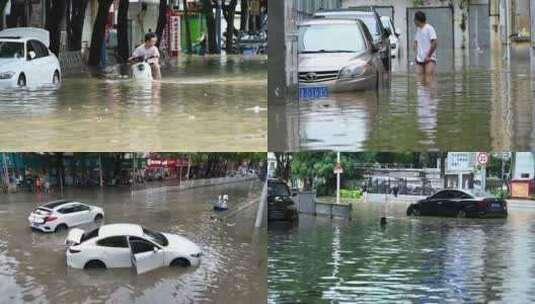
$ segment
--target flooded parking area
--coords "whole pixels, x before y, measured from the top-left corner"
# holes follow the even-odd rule
[[[354,151],[372,150],[379,151],[398,151],[461,150],[465,151],[488,150],[499,151],[503,150],[524,151],[535,149],[535,135],[533,131],[535,124],[535,110],[533,103],[533,58],[528,43],[510,49],[492,48],[492,51],[470,51],[468,55],[457,53],[449,57],[456,59],[450,62],[440,62],[434,81],[425,83],[418,80],[412,66],[407,64],[406,56],[396,59],[390,83],[378,92],[331,93],[328,97],[315,100],[290,101],[286,106],[270,106],[270,149],[280,151],[333,150]],[[279,133],[271,134],[271,128]]]
[[[0,137],[0,146],[5,150],[30,151],[110,151],[124,150],[199,151],[228,151],[229,142],[241,142],[232,148],[238,151],[265,151],[267,134],[266,110],[267,106],[267,58],[263,56],[244,57],[240,56],[208,57],[184,57],[172,62],[163,72],[163,78],[160,82],[140,83],[127,78],[121,78],[116,71],[103,75],[88,75],[67,76],[59,89],[51,88],[7,89],[0,91],[0,128],[3,132]]]
[[[0,205],[0,303],[229,303],[258,303],[266,300],[266,230],[254,230],[254,224],[257,204],[262,190],[262,182],[251,181],[178,191],[145,190],[132,192],[127,189],[79,190],[66,192],[64,197],[80,199],[88,203],[103,207],[106,214],[104,224],[115,223],[137,223],[157,231],[181,234],[200,246],[203,254],[200,266],[191,268],[162,268],[138,276],[133,269],[92,270],[88,271],[66,268],[64,242],[67,233],[47,234],[30,231],[27,220],[30,211],[42,203],[57,198],[56,194],[39,194],[29,193],[3,195]],[[230,197],[230,210],[218,216],[219,220],[215,221],[211,203],[222,193],[228,193]]]
[[[301,215],[296,226],[269,225],[268,264],[268,303],[391,303],[395,302],[420,303],[511,303],[535,301],[535,268],[532,262],[535,257],[535,242],[532,237],[535,230],[535,208],[521,205],[509,205],[509,217],[505,219],[467,219],[428,217],[407,217],[405,213],[408,205],[404,203],[360,203],[354,206],[351,221]],[[386,214],[389,222],[384,226],[380,226],[379,219]]]

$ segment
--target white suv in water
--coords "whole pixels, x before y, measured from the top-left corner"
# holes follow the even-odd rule
[[[65,242],[68,247],[66,253],[67,265],[73,268],[81,269],[98,268],[121,268],[134,266],[138,274],[144,273],[165,266],[195,266],[199,264],[202,253],[198,246],[186,238],[178,235],[152,231],[136,224],[108,224],[88,232],[81,229],[75,228],[70,231]]]
[[[37,28],[11,28],[0,31],[0,88],[35,86],[50,84],[57,85],[61,82],[61,70],[59,60],[49,49],[50,43],[49,32],[45,30]]]
[[[30,227],[45,232],[56,232],[68,229],[74,226],[101,221],[104,216],[104,212],[102,208],[85,204],[81,202],[73,200],[56,200],[39,207],[32,211],[28,218]]]

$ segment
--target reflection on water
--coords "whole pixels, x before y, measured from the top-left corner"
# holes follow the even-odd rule
[[[3,198],[0,207],[0,303],[19,303],[23,302],[46,303],[175,303],[209,302],[257,303],[257,299],[266,299],[266,240],[265,231],[254,232],[253,228],[256,205],[246,208],[235,216],[226,218],[224,222],[215,222],[210,218],[213,214],[210,203],[221,193],[229,193],[231,200],[229,204],[231,209],[237,208],[259,197],[262,185],[254,181],[192,190],[160,192],[148,191],[136,192],[132,195],[129,191],[109,190],[103,192],[73,191],[66,197],[76,197],[103,207],[106,213],[105,223],[138,223],[156,230],[184,235],[199,245],[204,253],[200,266],[186,269],[176,268],[163,268],[141,275],[135,274],[135,269],[117,269],[101,271],[85,271],[66,268],[63,244],[67,233],[49,234],[33,232],[27,227],[27,216],[39,203],[56,198],[52,195],[18,194]]]
[[[384,228],[379,225],[379,218],[384,215],[385,205],[380,203],[359,204],[354,208],[352,221],[332,220],[325,217],[301,216],[298,225],[294,227],[269,225],[268,303],[321,303],[325,302],[378,303],[414,302],[425,303],[486,303],[494,301],[504,303],[535,302],[535,242],[532,236],[535,231],[535,208],[510,207],[509,219],[486,220],[427,217],[410,218],[405,215],[407,204],[389,205],[387,209],[388,223]]]
[[[414,73],[414,67],[409,65],[402,59],[396,59],[390,85],[379,93],[371,92],[334,93],[329,97],[321,100],[293,102],[287,106],[285,114],[270,114],[270,123],[285,125],[284,132],[270,135],[270,147],[288,147],[291,151],[310,150],[339,149],[350,151],[372,150],[385,151],[461,150],[466,151],[493,150],[535,150],[534,132],[535,121],[532,88],[533,74],[530,64],[530,48],[526,46],[511,49],[508,53],[497,51],[491,53],[473,52],[456,60],[457,66],[447,62],[440,63],[434,81],[425,85],[420,84]],[[273,107],[273,111],[282,110]]]
[[[267,99],[266,90],[266,57],[237,57],[229,56],[224,58],[214,57],[185,57],[174,63],[164,72],[163,81],[150,84],[135,82],[130,79],[121,79],[116,73],[97,78],[86,75],[67,77],[59,90],[51,88],[0,90],[0,128],[3,132],[0,137],[1,149],[32,151],[68,151],[167,150],[195,151],[199,150],[212,151],[229,150],[230,142],[241,142],[231,148],[246,151],[265,151],[267,127],[266,116]]]

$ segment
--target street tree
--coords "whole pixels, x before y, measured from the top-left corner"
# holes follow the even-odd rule
[[[234,20],[236,11],[236,7],[238,2],[237,0],[230,0],[228,4],[225,4],[225,1],[223,1],[223,14],[226,21],[227,26],[226,31],[226,43],[225,48],[226,52],[230,54],[234,53],[233,44],[234,40],[233,38],[237,33],[234,26]]]
[[[201,0],[202,7],[202,11],[204,12],[206,18],[207,28],[207,42],[208,48],[207,50],[209,54],[215,54],[219,51],[217,49],[216,26],[216,22],[215,17],[213,11],[216,6],[217,6],[217,2],[213,0]]]
[[[157,46],[159,47],[162,39],[164,30],[167,23],[168,0],[160,0],[159,5],[159,13],[158,17],[156,30],[156,34],[158,38]]]
[[[128,36],[128,18],[129,0],[120,0],[118,7],[117,33],[118,49],[118,55],[120,59],[123,63],[127,62],[130,54]]]
[[[47,5],[48,5],[45,10],[47,15],[46,18],[45,28],[49,31],[50,41],[50,50],[57,56],[59,56],[60,48],[61,40],[60,42],[61,36],[60,25],[62,21],[66,11],[66,0],[52,0],[46,1]]]
[[[82,35],[86,9],[87,8],[88,0],[67,0],[67,16],[66,20],[67,40],[68,51],[80,51],[82,47]]]
[[[98,66],[101,62],[101,48],[103,47],[105,36],[105,29],[108,17],[108,13],[111,6],[114,0],[98,0],[98,10],[96,18],[94,22],[89,55],[88,65],[93,66]]]

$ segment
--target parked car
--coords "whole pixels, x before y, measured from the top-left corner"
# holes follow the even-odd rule
[[[381,20],[383,24],[384,28],[388,29],[390,32],[390,37],[389,35],[391,50],[391,57],[395,58],[395,57],[399,58],[401,53],[401,48],[399,36],[400,38],[401,34],[399,30],[395,28],[392,18],[388,16],[381,16]]]
[[[362,21],[367,27],[373,38],[373,42],[375,46],[379,51],[386,71],[391,71],[392,65],[390,38],[390,30],[384,27],[380,19],[380,15],[371,7],[362,7],[360,8],[352,8],[320,11],[314,14],[315,17],[318,17],[330,19],[357,19]]]
[[[102,208],[86,204],[76,200],[56,200],[39,207],[31,212],[28,218],[31,228],[46,232],[56,232],[69,229],[70,228],[78,225],[101,221],[104,216],[104,212]]]
[[[298,220],[298,214],[297,209],[293,200],[291,195],[290,190],[287,184],[283,181],[279,179],[268,179],[268,221],[287,221],[292,222]]]
[[[361,20],[344,20],[312,19],[298,25],[299,41],[298,47],[299,57],[299,78],[300,96],[306,98],[311,95],[324,95],[315,97],[325,97],[331,92],[339,92],[372,89],[377,89],[383,85],[384,66],[367,28]]]
[[[68,247],[66,254],[67,263],[69,267],[80,269],[101,268],[122,268],[135,266],[138,275],[164,266],[178,266],[185,267],[199,265],[202,252],[198,246],[186,238],[178,235],[153,231],[136,224],[108,224],[88,232],[77,228],[70,230],[65,242]]]
[[[459,190],[445,189],[434,194],[409,206],[407,210],[407,215],[441,216],[462,217],[473,217],[477,218],[488,217],[507,217],[507,203],[504,199],[500,199],[481,191],[475,191],[471,193]]]
[[[62,75],[59,60],[49,49],[49,32],[42,29],[25,27],[27,28],[11,28],[0,31],[0,87],[4,88],[9,87],[17,87],[34,86],[50,84],[60,85]]]

